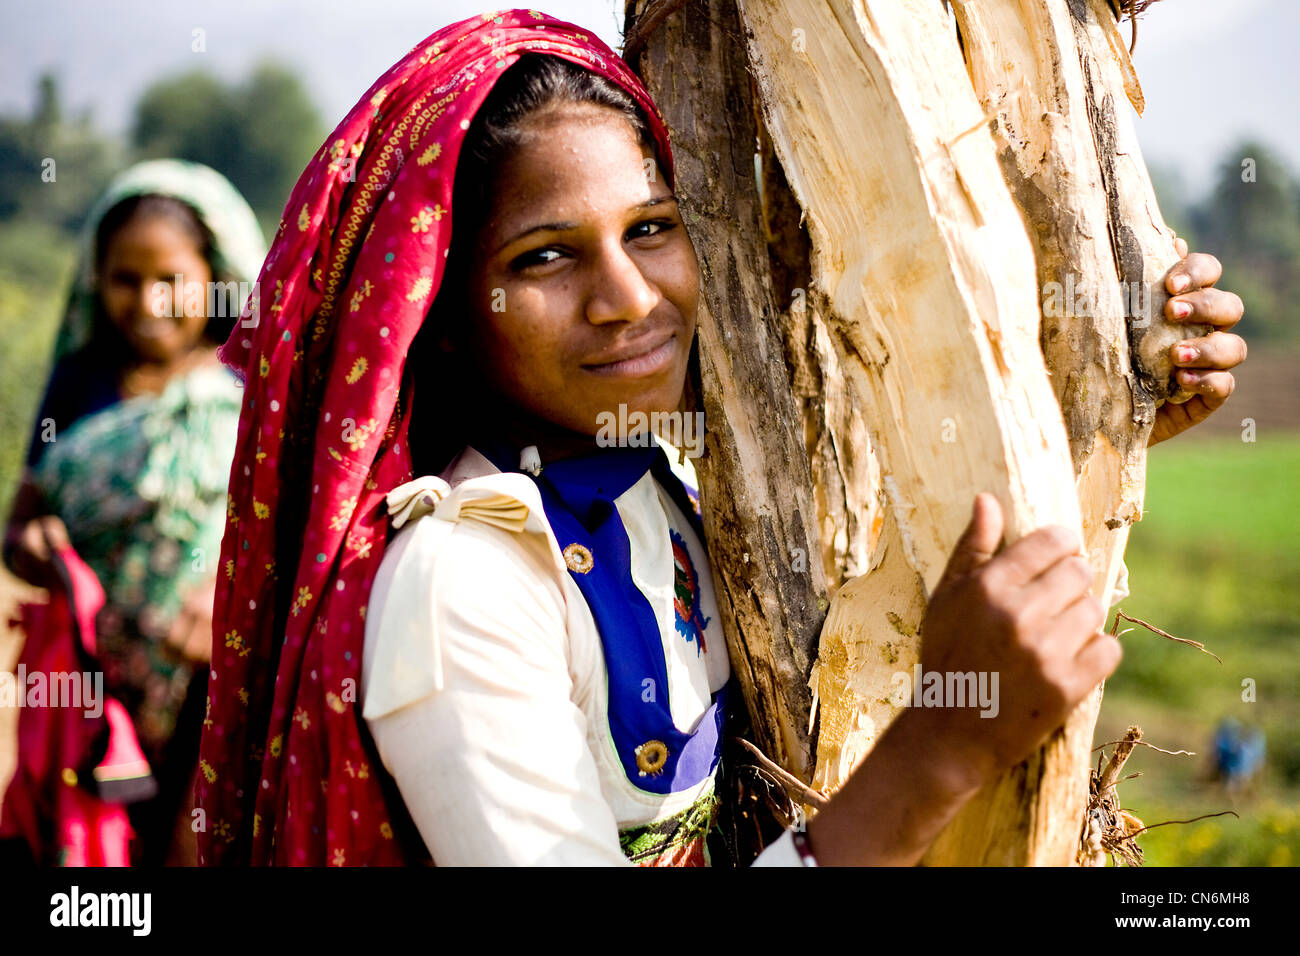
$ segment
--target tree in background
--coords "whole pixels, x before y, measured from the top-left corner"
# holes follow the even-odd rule
[[[198,71],[156,82],[144,92],[137,106],[131,142],[142,158],[166,156],[203,162],[226,175],[243,193],[270,235],[278,224],[285,203],[302,169],[320,146],[327,130],[297,75],[275,64],[263,63],[242,83],[229,87],[208,73]]]
[[[1242,327],[1248,338],[1295,341],[1298,332],[1291,320],[1296,294],[1300,292],[1300,186],[1280,155],[1258,140],[1246,140],[1225,152],[1211,192],[1189,212],[1201,247],[1217,256],[1224,265],[1224,274],[1219,286],[1236,292],[1243,299],[1249,324]]]
[[[131,133],[132,144],[144,159],[166,157],[192,160],[212,166],[233,179],[230,163],[243,149],[235,141],[238,134],[238,113],[233,94],[219,79],[205,72],[196,71],[154,82],[144,91],[136,106],[134,126]]]
[[[95,131],[88,112],[70,121],[65,118],[56,76],[46,73],[39,78],[37,104],[30,118],[0,117],[0,220],[20,218],[39,222],[58,231],[73,231],[80,225],[89,207],[122,162],[121,148]]]
[[[1190,249],[1207,251],[1201,242],[1192,220],[1192,211],[1195,201],[1188,188],[1185,175],[1179,167],[1151,161],[1147,166],[1163,218],[1179,237],[1187,241]]]

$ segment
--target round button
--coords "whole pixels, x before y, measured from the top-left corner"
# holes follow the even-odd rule
[[[669,753],[665,743],[658,740],[650,740],[637,747],[634,752],[640,776],[657,775],[661,772],[667,761]]]
[[[574,572],[586,574],[594,565],[594,559],[590,550],[579,543],[572,543],[562,550],[567,567]]]

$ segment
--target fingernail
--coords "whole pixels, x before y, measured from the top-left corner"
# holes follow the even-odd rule
[[[1179,274],[1172,279],[1172,287],[1175,293],[1183,291],[1188,286],[1190,281],[1188,276],[1185,274]]]
[[[1197,357],[1198,351],[1195,347],[1183,345],[1177,347],[1176,352],[1177,358],[1176,360],[1183,363],[1192,361]]]
[[[1173,305],[1173,313],[1176,318],[1184,318],[1191,314],[1191,307],[1188,303],[1180,302],[1175,302]]]

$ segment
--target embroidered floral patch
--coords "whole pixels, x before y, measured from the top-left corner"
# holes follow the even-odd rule
[[[675,530],[670,528],[674,565],[674,605],[677,631],[688,641],[694,640],[697,644],[697,654],[707,651],[704,636],[704,630],[710,619],[703,616],[700,605],[698,576],[683,537]]]

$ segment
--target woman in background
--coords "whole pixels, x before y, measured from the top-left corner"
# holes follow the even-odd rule
[[[33,433],[24,475],[5,532],[4,560],[13,573],[40,587],[56,584],[51,556],[69,543],[101,580],[107,601],[96,622],[98,657],[104,669],[104,691],[125,703],[159,788],[156,798],[131,805],[134,863],[192,863],[195,859],[189,812],[206,684],[205,662],[210,656],[212,595],[225,510],[225,497],[242,395],[235,379],[216,359],[215,350],[233,328],[264,253],[264,240],[249,205],[225,178],[206,166],[171,159],[141,163],[117,177],[89,214],[79,269],[56,343],[52,369]]]

